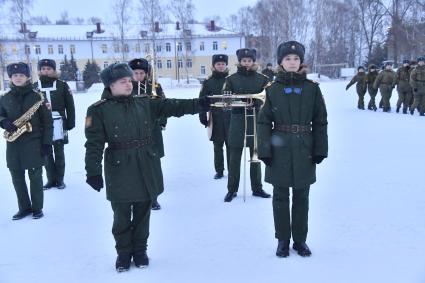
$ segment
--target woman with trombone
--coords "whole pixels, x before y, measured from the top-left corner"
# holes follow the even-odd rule
[[[310,256],[311,252],[306,242],[308,227],[308,214],[310,185],[316,182],[316,165],[322,162],[328,155],[327,114],[325,103],[318,84],[306,78],[306,65],[302,65],[304,58],[305,50],[303,45],[295,41],[289,41],[279,45],[277,55],[279,67],[274,82],[266,91],[266,101],[259,114],[258,125],[258,156],[266,165],[266,172],[265,181],[273,185],[273,209],[275,229],[275,236],[278,240],[278,245],[276,253],[278,257],[289,257],[289,250],[291,234],[294,242],[293,247],[301,257]],[[292,188],[292,213],[290,213],[289,188]]]

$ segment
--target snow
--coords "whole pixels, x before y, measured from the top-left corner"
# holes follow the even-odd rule
[[[318,168],[318,181],[311,189],[308,243],[314,254],[309,258],[302,258],[292,251],[289,258],[283,259],[275,257],[276,240],[274,234],[271,199],[252,198],[248,187],[246,203],[242,199],[242,182],[237,198],[230,203],[223,203],[227,179],[213,180],[213,147],[207,138],[206,129],[201,126],[196,115],[170,119],[164,134],[166,157],[162,159],[166,190],[158,199],[164,209],[152,212],[148,253],[151,261],[148,268],[140,270],[133,267],[128,273],[117,274],[114,268],[115,258],[114,240],[111,233],[112,211],[103,189],[99,194],[85,184],[84,155],[84,119],[87,106],[99,99],[100,91],[75,94],[77,113],[77,128],[70,133],[70,144],[66,146],[67,160],[66,189],[62,191],[54,189],[45,192],[45,217],[36,221],[29,217],[19,221],[12,221],[11,217],[17,210],[16,197],[5,162],[5,141],[0,142],[0,176],[3,185],[0,191],[0,282],[114,282],[350,282],[425,283],[424,243],[425,231],[423,216],[425,209],[425,194],[423,181],[424,147],[424,118],[417,116],[356,110],[357,96],[354,89],[344,92],[347,81],[330,81],[321,83],[329,114],[329,157]],[[199,88],[165,89],[167,97],[186,98],[198,96]],[[265,184],[265,191],[272,192],[271,185]],[[393,92],[392,106],[397,95]]]

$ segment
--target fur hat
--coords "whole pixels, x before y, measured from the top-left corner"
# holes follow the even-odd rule
[[[370,70],[373,69],[377,69],[377,66],[374,64],[370,64],[372,65],[369,65],[368,69]]]
[[[110,65],[100,72],[100,77],[105,87],[109,87],[111,84],[119,79],[126,77],[131,77],[133,76],[133,72],[132,70],[127,63],[115,63]]]
[[[236,52],[237,57],[239,62],[243,59],[241,58],[251,58],[255,63],[256,59],[256,51],[255,49],[241,48],[243,49],[238,49]]]
[[[56,69],[56,62],[54,60],[50,59],[43,59],[39,61],[38,62],[38,70],[40,71],[43,66],[45,66],[53,68],[55,71]]]
[[[27,77],[29,78],[30,76],[30,70],[29,66],[26,63],[20,62],[16,63],[14,63],[7,65],[7,73],[10,78],[11,78],[13,74],[23,74]]]
[[[404,59],[403,62],[403,64],[410,64],[410,60],[406,59]]]
[[[138,58],[131,60],[128,64],[132,70],[140,69],[145,71],[145,73],[148,73],[150,69],[150,68],[149,64],[147,60],[143,58]]]
[[[360,69],[364,70],[366,69],[362,66],[358,66],[357,71],[361,70]]]
[[[296,41],[288,41],[283,43],[282,43],[278,46],[277,53],[277,61],[278,65],[280,65],[284,57],[290,54],[295,54],[299,56],[302,65],[303,61],[304,63],[305,48],[302,44]]]
[[[421,56],[417,58],[417,62],[423,61],[424,63],[425,61],[425,56]]]
[[[273,66],[272,63],[267,63],[266,67],[270,67],[268,66],[272,67]]]
[[[227,66],[228,64],[228,56],[224,54],[214,54],[212,57],[212,64],[214,67],[215,63],[220,62],[224,62]]]

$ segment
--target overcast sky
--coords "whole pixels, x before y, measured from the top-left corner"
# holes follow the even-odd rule
[[[93,16],[99,17],[107,22],[112,20],[111,15],[111,8],[113,0],[66,0],[62,1],[54,0],[34,0],[34,5],[31,12],[32,16],[42,16],[46,15],[53,22],[58,19],[63,11],[68,11],[69,17],[80,17],[86,19]],[[221,19],[224,20],[231,14],[236,13],[240,7],[256,4],[257,0],[192,0],[195,6],[195,19],[201,21],[210,15],[220,15]],[[138,0],[133,0],[133,3],[138,3]],[[169,2],[166,0],[162,0],[162,2]]]

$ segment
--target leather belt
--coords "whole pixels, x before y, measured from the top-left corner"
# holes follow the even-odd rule
[[[311,125],[303,125],[293,124],[291,125],[276,125],[274,128],[274,130],[276,130],[280,132],[296,134],[299,133],[311,132]]]
[[[132,149],[135,148],[141,148],[148,145],[152,144],[152,138],[150,137],[148,137],[144,139],[139,139],[122,142],[109,142],[108,144],[108,148],[112,150]]]

